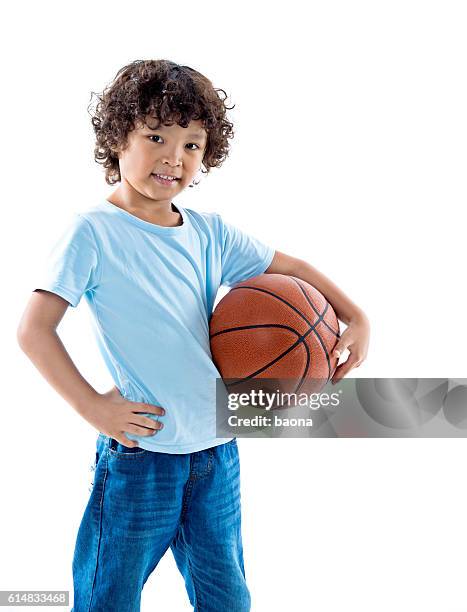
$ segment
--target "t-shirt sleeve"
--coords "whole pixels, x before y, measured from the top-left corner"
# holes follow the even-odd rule
[[[274,256],[275,249],[228,222],[224,220],[218,215],[221,229],[222,251],[221,261],[222,268],[221,285],[232,286],[237,283],[248,279],[263,273],[269,266]]]
[[[99,249],[90,222],[76,213],[73,219],[54,245],[47,256],[42,272],[42,277],[34,289],[43,289],[55,293],[69,302],[72,307],[76,307],[79,303],[83,294],[96,288],[100,279],[100,262]]]

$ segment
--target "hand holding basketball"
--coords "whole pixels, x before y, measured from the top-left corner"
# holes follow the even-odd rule
[[[354,318],[343,333],[336,345],[333,352],[338,359],[346,349],[349,349],[350,354],[346,361],[338,365],[333,376],[331,381],[333,385],[335,384],[350,372],[354,368],[358,367],[366,358],[368,351],[370,332],[370,326],[368,318],[362,313]]]

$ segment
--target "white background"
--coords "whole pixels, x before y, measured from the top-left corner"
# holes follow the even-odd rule
[[[87,499],[97,432],[57,395],[17,346],[16,329],[45,256],[73,212],[86,209],[114,191],[105,184],[103,170],[93,161],[93,133],[87,110],[91,91],[101,91],[121,67],[136,59],[169,59],[199,70],[228,93],[235,133],[230,158],[194,189],[186,189],[174,202],[201,211],[213,210],[275,248],[310,262],[335,282],[371,318],[372,334],[368,359],[351,375],[367,377],[465,377],[465,289],[466,121],[466,19],[464,2],[440,1],[246,3],[242,8],[230,2],[115,2],[15,3],[4,10],[1,40],[2,174],[2,347],[1,474],[3,498],[0,528],[1,589],[72,589],[71,561],[77,531]],[[462,439],[374,439],[240,440],[245,567],[254,611],[460,612],[466,610],[465,572],[467,541],[466,442]],[[102,393],[113,384],[95,345],[85,299],[76,310],[69,308],[58,332],[81,373]],[[169,550],[143,589],[142,611],[181,612],[191,610],[182,579]]]

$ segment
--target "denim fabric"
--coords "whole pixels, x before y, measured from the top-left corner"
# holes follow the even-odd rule
[[[227,443],[187,454],[171,454],[126,447],[101,433],[97,438],[94,480],[77,536],[73,560],[74,606],[71,612],[139,612],[143,586],[168,548],[172,550],[177,566],[184,578],[189,599],[196,612],[248,612],[250,608],[250,595],[245,579],[241,530],[240,469],[237,442],[235,438]]]

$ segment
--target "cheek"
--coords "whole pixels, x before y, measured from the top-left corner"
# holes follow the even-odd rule
[[[140,153],[138,154],[133,154],[127,158],[125,166],[127,171],[132,174],[146,174],[150,172],[151,164],[149,159],[145,154]]]
[[[202,156],[191,157],[189,164],[189,171],[193,174],[195,174],[199,168],[201,164],[202,160]]]

